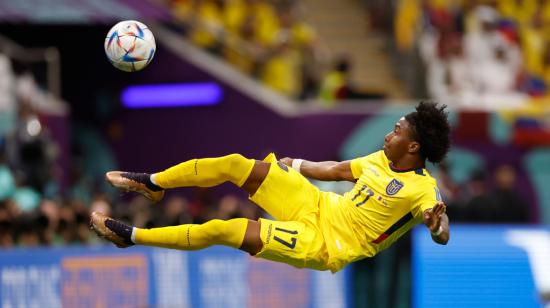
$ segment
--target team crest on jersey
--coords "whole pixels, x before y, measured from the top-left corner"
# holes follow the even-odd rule
[[[386,193],[391,196],[397,194],[398,192],[404,185],[403,183],[396,179],[394,179],[387,185],[386,189]]]

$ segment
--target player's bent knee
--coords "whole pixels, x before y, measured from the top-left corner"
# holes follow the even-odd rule
[[[254,195],[257,190],[266,178],[270,168],[271,164],[261,161],[255,161],[255,163],[250,174],[245,182],[242,187],[244,190],[248,192],[250,196]]]
[[[230,175],[231,170],[243,164],[243,159],[245,159],[242,155],[238,154],[232,154],[224,156],[220,159],[222,159],[224,163],[219,170],[225,175]]]
[[[239,164],[244,162],[245,163],[251,160],[238,153],[234,153],[226,156],[225,157],[233,163],[231,164]]]
[[[240,154],[231,154],[221,158],[223,161],[223,163],[219,165],[219,171],[222,177],[227,179],[233,183],[238,186],[242,186],[251,172],[254,166],[254,159],[249,159]]]
[[[218,219],[214,219],[203,224],[201,230],[205,238],[209,243],[223,245],[238,248],[242,245],[245,235],[247,227],[248,219],[244,218],[235,218],[227,221]]]
[[[218,243],[220,239],[224,237],[226,232],[225,223],[225,221],[218,219],[213,219],[203,224],[203,236],[209,241],[213,243]]]
[[[247,226],[245,235],[240,249],[247,252],[252,255],[254,255],[261,251],[263,245],[261,239],[260,235],[261,225],[259,221],[252,220],[248,220],[248,224]]]

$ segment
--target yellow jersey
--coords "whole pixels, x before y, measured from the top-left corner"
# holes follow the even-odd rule
[[[328,265],[332,272],[336,272],[349,263],[367,257],[371,257],[389,246],[415,225],[421,222],[424,210],[431,208],[441,199],[435,179],[423,168],[408,170],[397,170],[392,168],[388,159],[382,150],[367,156],[351,160],[351,167],[352,173],[357,182],[353,189],[342,196],[331,192],[322,192],[320,196],[320,213],[321,227],[326,243],[329,256]]]

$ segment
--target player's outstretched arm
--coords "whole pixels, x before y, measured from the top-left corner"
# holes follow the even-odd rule
[[[433,208],[425,210],[423,214],[423,221],[424,223],[430,231],[433,241],[439,244],[446,245],[449,240],[450,236],[449,225],[449,220],[447,215],[445,214],[446,210],[446,205],[442,202],[437,202]]]
[[[353,176],[351,168],[350,161],[344,161],[340,162],[332,161],[315,162],[304,160],[285,157],[279,161],[285,164],[292,167],[308,178],[325,181],[348,181],[355,182],[355,178]]]

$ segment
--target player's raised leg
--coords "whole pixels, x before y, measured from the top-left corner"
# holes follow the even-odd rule
[[[241,249],[252,254],[259,252],[263,246],[260,237],[260,222],[241,218],[226,221],[220,220],[213,220],[203,224],[189,224],[177,226],[147,229],[134,228],[95,211],[91,217],[91,228],[98,234],[122,248],[137,244],[188,250],[202,249],[214,245],[223,245]],[[193,186],[208,187],[215,186],[228,181],[242,188],[252,196],[263,182],[271,165],[265,162],[248,159],[238,154],[232,154],[225,157],[197,159],[184,162],[158,173],[153,174],[112,171],[106,174],[107,181],[119,189],[138,192],[155,202],[161,200],[164,194],[164,189],[171,188]]]
[[[164,195],[164,189],[189,186],[210,187],[218,185],[228,181],[242,188],[252,195],[258,188],[267,174],[269,168],[269,164],[264,162],[248,159],[238,153],[216,158],[211,158],[195,159],[183,162],[158,173],[151,174],[116,171],[107,172],[106,179],[109,183],[118,188],[125,191],[135,191],[142,194],[154,202],[160,201]]]
[[[136,244],[184,250],[197,250],[206,248],[215,245],[222,245],[240,249],[255,254],[260,251],[262,247],[262,243],[260,239],[260,222],[250,220],[243,218],[238,218],[225,221],[215,219],[202,224],[187,224],[175,226],[147,229],[134,228],[114,219],[106,216],[98,212],[94,212],[91,216],[90,226],[100,236],[105,238],[121,248],[125,248]]]

